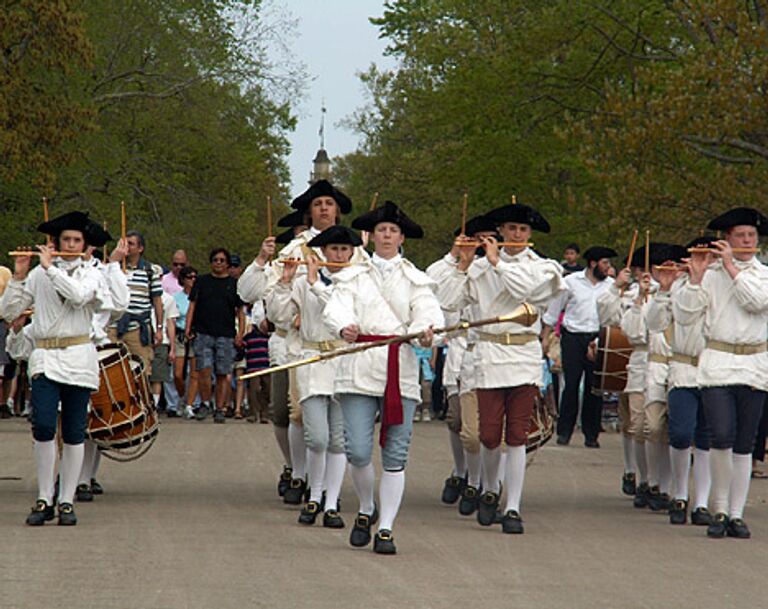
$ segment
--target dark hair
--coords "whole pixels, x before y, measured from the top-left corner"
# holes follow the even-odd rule
[[[143,235],[139,232],[135,230],[131,230],[126,233],[126,238],[131,237],[136,237],[138,240],[139,244],[142,248],[146,248],[145,239]]]
[[[220,247],[221,248],[215,248],[210,252],[209,257],[209,262],[213,262],[214,257],[218,254],[223,253],[227,261],[227,265],[231,267],[231,256],[228,250]]]
[[[568,250],[572,250],[576,252],[576,253],[580,253],[580,249],[577,243],[570,243],[563,249]]]
[[[188,265],[184,267],[179,271],[178,278],[178,284],[183,285],[184,280],[189,276],[193,274],[197,275],[198,271],[193,267]]]

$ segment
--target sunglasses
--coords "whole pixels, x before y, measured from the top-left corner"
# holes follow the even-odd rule
[[[184,278],[185,280],[189,279],[193,279],[193,280],[197,278],[197,275],[188,275]]]
[[[226,263],[228,259],[224,258],[215,258],[211,261],[214,263]]]
[[[177,267],[184,267],[186,263],[172,262],[172,266]]]

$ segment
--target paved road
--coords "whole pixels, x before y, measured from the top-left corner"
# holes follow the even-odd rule
[[[158,442],[144,458],[130,464],[104,463],[100,478],[107,492],[91,504],[77,505],[79,526],[30,528],[22,524],[35,495],[31,440],[24,420],[0,421],[0,608],[70,607],[100,609],[290,607],[324,608],[465,607],[473,606],[558,608],[767,607],[765,579],[768,552],[767,481],[755,482],[746,515],[753,532],[753,540],[707,540],[701,527],[670,527],[664,515],[635,510],[618,491],[620,453],[618,435],[604,435],[602,450],[545,446],[529,469],[523,509],[527,533],[522,536],[503,536],[497,528],[485,529],[437,501],[450,462],[444,426],[437,422],[417,424],[404,505],[395,527],[399,555],[385,558],[347,545],[348,532],[304,527],[296,523],[297,510],[279,502],[274,488],[280,464],[269,426],[229,421],[224,426],[175,420],[164,424]],[[343,492],[344,517],[351,521],[356,503],[348,479]]]

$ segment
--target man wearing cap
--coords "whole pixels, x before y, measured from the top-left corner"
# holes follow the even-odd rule
[[[668,428],[672,481],[672,503],[669,512],[670,524],[686,524],[689,501],[689,479],[691,467],[691,445],[695,445],[693,471],[695,493],[690,521],[695,525],[709,525],[712,519],[707,507],[711,483],[709,461],[709,439],[697,379],[698,358],[705,345],[703,316],[699,316],[694,323],[687,325],[678,322],[676,310],[679,306],[679,291],[689,282],[689,276],[681,271],[677,263],[688,257],[687,248],[709,247],[715,237],[698,237],[677,253],[671,252],[663,266],[655,271],[660,288],[650,303],[646,314],[649,332],[667,332],[671,353],[667,386]]]
[[[449,388],[455,386],[455,394],[448,396],[449,407],[446,421],[448,425],[451,450],[454,457],[454,472],[445,482],[442,499],[445,503],[454,503],[460,498],[459,513],[466,516],[474,514],[479,504],[482,466],[477,395],[475,390],[474,353],[476,334],[473,329],[449,338],[448,360],[444,370],[444,384]],[[454,272],[462,250],[461,241],[455,241],[451,251],[445,256],[431,265],[426,272],[439,285],[444,277]],[[488,236],[497,237],[496,222],[481,214],[468,220],[463,232],[477,242]],[[462,320],[473,321],[480,319],[477,303],[469,305],[459,312],[444,311],[448,325]],[[476,247],[475,258],[482,258],[486,253],[482,247]],[[454,232],[455,237],[463,236],[461,227]],[[453,370],[453,384],[445,380]],[[498,474],[503,480],[503,470]]]
[[[323,526],[329,528],[344,528],[344,523],[338,511],[338,499],[346,466],[342,411],[334,395],[334,384],[338,360],[332,359],[296,369],[298,398],[302,408],[303,429],[307,448],[307,474],[311,494],[299,517],[299,523],[313,525],[318,515],[323,511]],[[289,324],[298,314],[301,318],[300,335],[302,344],[301,359],[307,358],[345,346],[346,342],[341,337],[332,335],[323,324],[323,311],[332,291],[331,279],[343,266],[330,266],[319,269],[317,265],[318,259],[312,254],[308,259],[308,272],[296,279],[297,264],[283,264],[283,278],[267,297],[267,315],[275,324]],[[334,224],[308,242],[309,247],[320,247],[328,263],[343,265],[348,263],[354,252],[354,248],[363,245],[360,237],[350,229]]]
[[[713,242],[708,252],[693,252],[689,264],[689,282],[680,289],[676,320],[682,324],[693,324],[698,317],[704,316],[705,347],[699,356],[697,378],[710,438],[713,520],[706,531],[710,537],[750,538],[750,531],[742,517],[749,490],[751,471],[751,456],[768,389],[768,354],[766,347],[768,336],[768,268],[755,258],[759,235],[768,235],[768,218],[755,209],[741,207],[732,209],[710,222],[707,228],[725,232],[725,238]]]
[[[562,311],[566,311],[561,326],[561,346],[562,362],[565,381],[557,426],[557,444],[567,445],[574,430],[579,407],[579,388],[583,377],[581,424],[586,446],[590,448],[599,448],[598,436],[600,432],[602,409],[602,399],[592,393],[594,362],[588,355],[589,347],[597,337],[600,326],[597,304],[597,300],[614,282],[608,275],[611,259],[618,254],[612,249],[600,246],[593,246],[582,255],[587,262],[586,269],[568,275],[564,280],[564,291],[552,301],[543,317],[544,328],[543,339],[546,342]]]
[[[499,502],[502,450],[502,438],[507,446],[507,458],[504,476],[507,498],[502,524],[503,533],[523,533],[520,505],[526,465],[526,442],[534,406],[542,379],[542,349],[539,340],[540,324],[539,320],[531,327],[512,322],[489,325],[477,331],[474,351],[475,377],[479,416],[479,430],[481,446],[483,492],[477,512],[478,523],[486,527],[494,523]],[[474,248],[463,247],[452,271],[444,277],[438,289],[438,297],[446,310],[460,310],[475,303],[477,317],[488,318],[507,314],[525,302],[542,308],[563,289],[562,269],[557,262],[540,257],[527,246],[533,230],[549,233],[551,227],[540,213],[528,205],[512,204],[493,210],[486,215],[496,226],[504,244],[502,248],[495,237],[487,236],[480,239],[486,256],[476,259]]]
[[[407,344],[396,344],[388,348],[378,347],[343,357],[339,360],[334,391],[342,407],[347,458],[350,464],[351,475],[360,506],[350,537],[351,546],[367,546],[371,538],[370,528],[374,521],[374,469],[371,461],[376,417],[380,412],[382,425],[379,440],[382,451],[382,475],[379,487],[380,521],[373,548],[376,553],[392,554],[396,552],[392,529],[402,498],[415,409],[421,395],[415,351]],[[386,201],[384,205],[355,219],[352,227],[369,232],[375,251],[370,260],[344,269],[334,275],[334,287],[324,311],[324,321],[331,334],[351,342],[367,342],[378,338],[416,332],[425,332],[419,342],[423,347],[432,345],[432,327],[443,325],[443,314],[433,292],[434,282],[399,253],[405,238],[421,239],[424,230],[390,201]]]
[[[90,336],[94,315],[100,304],[100,296],[110,291],[100,271],[84,263],[82,256],[88,244],[86,230],[89,221],[86,213],[72,212],[39,225],[38,230],[53,237],[55,246],[38,246],[40,265],[30,271],[31,256],[16,256],[14,275],[0,301],[0,318],[16,319],[30,306],[35,305],[35,321],[30,335],[35,347],[29,358],[33,412],[32,420],[38,480],[38,499],[26,523],[37,527],[54,518],[53,496],[56,461],[56,433],[59,402],[61,411],[63,447],[60,468],[59,525],[75,525],[77,521],[72,504],[83,461],[83,442],[85,438],[87,407],[91,392],[99,388],[99,373],[95,347]],[[64,255],[54,257],[56,249]]]

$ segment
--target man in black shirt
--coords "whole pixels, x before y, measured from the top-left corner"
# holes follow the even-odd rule
[[[231,256],[225,248],[217,248],[210,253],[211,273],[199,277],[189,295],[190,304],[186,324],[186,334],[188,338],[195,337],[194,347],[199,381],[199,389],[202,402],[196,414],[197,420],[204,420],[210,411],[212,394],[211,379],[212,369],[216,376],[216,408],[214,416],[214,423],[224,423],[228,377],[233,368],[234,348],[242,346],[242,335],[245,325],[244,304],[237,295],[237,281],[229,275]],[[235,318],[239,321],[236,327]]]

